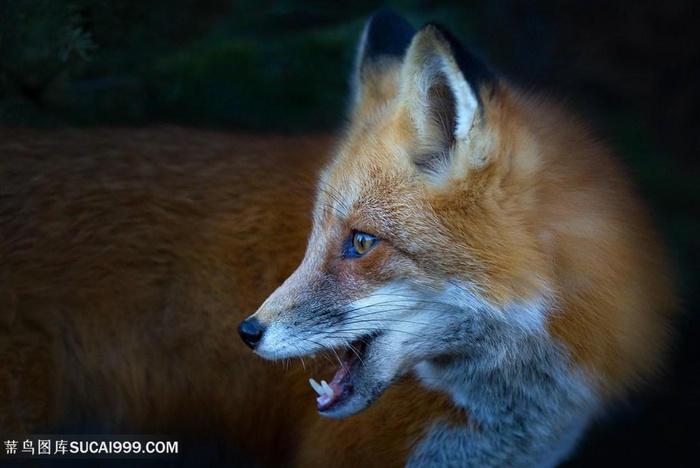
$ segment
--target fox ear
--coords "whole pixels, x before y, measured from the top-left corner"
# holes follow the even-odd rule
[[[353,92],[353,109],[352,114],[353,120],[365,117],[396,96],[398,89],[399,73],[405,53],[416,31],[406,20],[387,8],[382,8],[372,15],[366,24],[359,43],[352,82]]]
[[[480,92],[485,86],[493,93],[496,89],[496,76],[488,67],[467,51],[447,32],[435,25],[427,25],[416,34],[407,52],[401,73],[399,99],[407,109],[419,141],[420,147],[413,160],[419,170],[434,180],[443,181],[464,174],[469,167],[482,166],[485,162],[487,152],[483,145],[475,145],[475,139],[481,139],[479,133],[484,127],[484,105]]]

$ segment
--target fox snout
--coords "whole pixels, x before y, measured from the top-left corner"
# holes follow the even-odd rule
[[[239,335],[246,345],[253,349],[255,349],[264,334],[265,328],[255,317],[250,317],[239,323],[238,330]]]

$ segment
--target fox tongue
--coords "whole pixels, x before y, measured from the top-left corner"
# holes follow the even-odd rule
[[[325,393],[317,398],[318,409],[323,410],[328,408],[333,405],[346,390],[345,382],[350,372],[349,368],[344,361],[340,368],[336,373],[330,383],[327,384],[332,392],[332,394]],[[322,384],[326,382],[322,382]]]
[[[328,409],[342,397],[352,390],[352,384],[350,380],[350,369],[358,358],[356,351],[348,350],[342,360],[341,365],[330,382],[321,381],[320,385],[310,378],[310,382],[319,395],[317,399],[318,410],[321,411]]]

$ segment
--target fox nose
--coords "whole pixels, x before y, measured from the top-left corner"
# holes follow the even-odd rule
[[[264,328],[257,319],[251,317],[241,322],[238,327],[238,332],[243,341],[252,349],[256,347],[263,335]]]

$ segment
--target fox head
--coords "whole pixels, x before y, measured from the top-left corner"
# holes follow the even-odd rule
[[[354,74],[350,124],[334,156],[320,177],[307,253],[299,267],[238,330],[242,337],[261,356],[272,359],[301,356],[329,349],[343,349],[345,354],[333,380],[317,385],[319,411],[327,416],[344,417],[365,409],[395,381],[424,361],[438,361],[453,355],[478,354],[493,322],[483,317],[501,318],[520,327],[536,329],[542,326],[542,306],[548,298],[547,252],[541,245],[536,222],[522,214],[532,199],[530,178],[539,169],[537,159],[525,157],[538,149],[521,121],[520,104],[503,81],[443,29],[430,24],[416,32],[403,18],[382,10],[368,21],[360,42]]]

